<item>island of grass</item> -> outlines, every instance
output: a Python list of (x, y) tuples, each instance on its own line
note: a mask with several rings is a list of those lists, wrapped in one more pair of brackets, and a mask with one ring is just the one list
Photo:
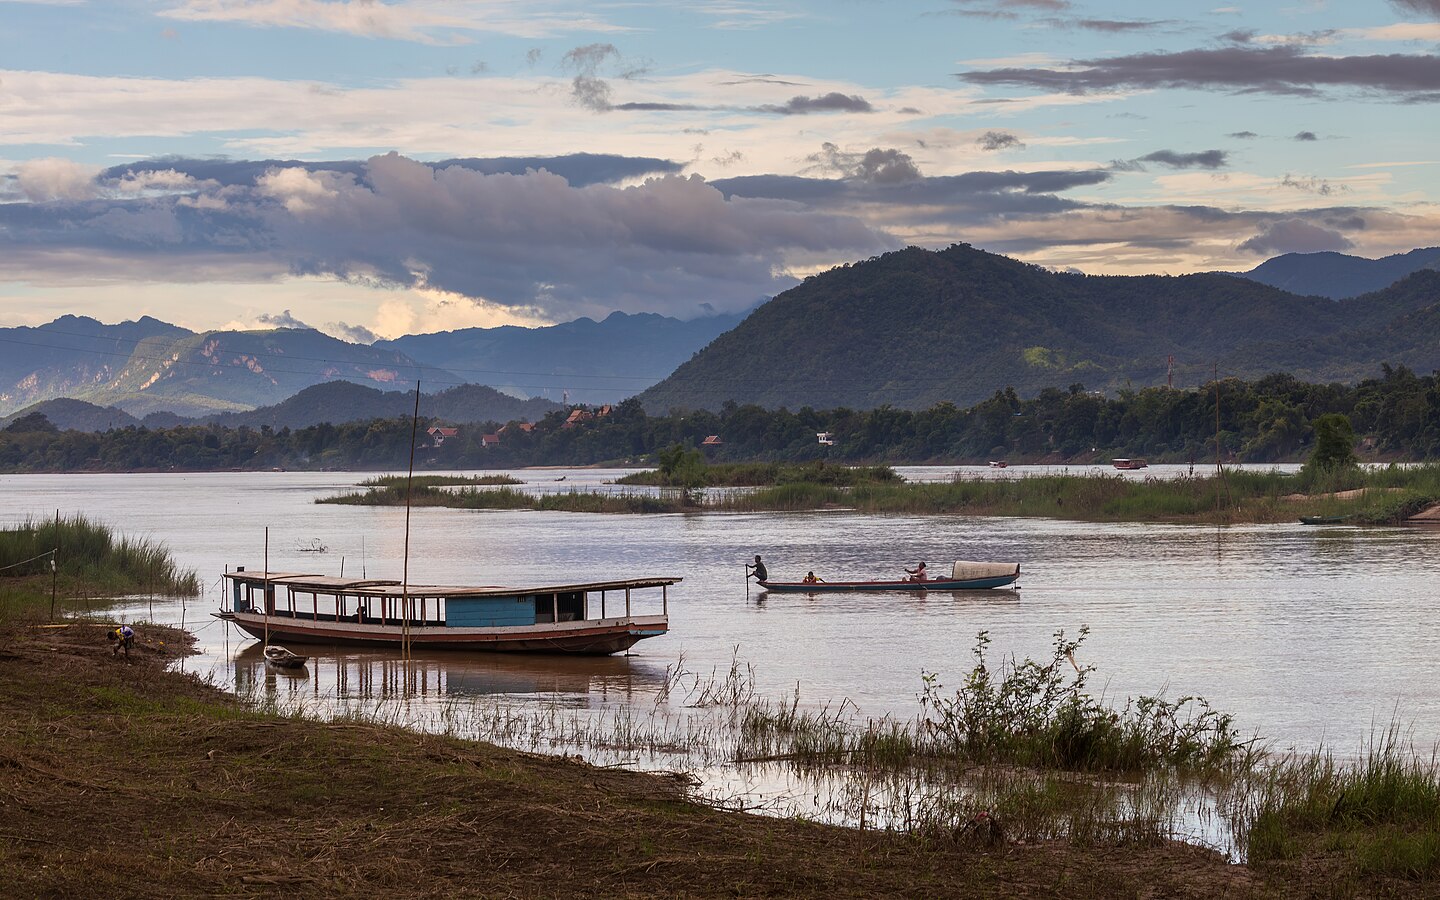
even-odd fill
[[(0, 531), (0, 583), (12, 601), (0, 606), (0, 701), (6, 712), (0, 732), (0, 876), (15, 896), (189, 896), (282, 891), (317, 896), (431, 895), (550, 896), (955, 896), (1105, 898), (1117, 896), (1433, 896), (1440, 874), (1440, 784), (1433, 758), (1418, 758), (1389, 733), (1356, 763), (1340, 763), (1321, 753), (1270, 760), (1238, 737), (1230, 719), (1200, 703), (1144, 698), (1120, 711), (1103, 705), (1085, 690), (1089, 666), (1064, 676), (1082, 643), (1057, 634), (1052, 659), (987, 665), (982, 633), (975, 668), (953, 692), (926, 675), (924, 723), (869, 722), (853, 731), (832, 717), (740, 694), (728, 701), (745, 724), (742, 753), (814, 769), (864, 770), (878, 783), (914, 767), (955, 766), (981, 772), (1000, 793), (955, 795), (909, 826), (850, 828), (728, 811), (692, 801), (682, 779), (588, 766), (571, 758), (537, 756), (451, 736), (417, 734), (350, 712), (323, 720), (256, 705), (170, 667), (188, 643), (182, 631), (141, 623), (132, 657), (112, 656), (101, 623), (71, 617), (59, 626), (41, 624), (49, 590), (31, 557), (70, 544), (67, 587), (92, 594), (142, 585), (182, 594), (199, 586), (160, 546), (121, 537), (94, 523), (73, 519)], [(1140, 808), (1115, 820), (1113, 801), (1128, 781), (1198, 776), (1221, 796), (1249, 865), (1231, 865), (1219, 853), (1174, 841)]]
[[(423, 487), (412, 492), (412, 504), (470, 509), (518, 509), (614, 513), (750, 512), (849, 509), (867, 513), (896, 514), (1040, 517), (1101, 522), (1141, 521), (1202, 524), (1297, 522), (1303, 517), (1363, 524), (1397, 524), (1440, 503), (1440, 464), (1293, 474), (1274, 472), (1232, 471), (1171, 479), (1135, 479), (1116, 473), (1057, 474), (993, 479), (958, 478), (938, 483), (906, 483), (898, 478), (858, 479), (852, 484), (787, 481), (756, 489), (703, 493), (692, 486), (652, 492), (574, 491), (535, 495), (511, 488), (446, 490)], [(404, 506), (405, 493), (392, 487), (323, 498), (318, 503)]]
[(484, 474), (482, 475), (418, 475), (411, 477), (403, 475), (386, 475), (373, 477), (357, 483), (359, 487), (370, 488), (404, 488), (408, 482), (419, 487), (519, 485), (525, 482), (505, 474)]
[(849, 487), (861, 484), (897, 484), (904, 481), (890, 466), (843, 466), (820, 461), (798, 464), (766, 462), (705, 464), (702, 458), (687, 460), (684, 465), (666, 464), (664, 459), (659, 468), (632, 473), (617, 479), (615, 484), (685, 488), (708, 487), (754, 487), (793, 484), (808, 484), (841, 487)]

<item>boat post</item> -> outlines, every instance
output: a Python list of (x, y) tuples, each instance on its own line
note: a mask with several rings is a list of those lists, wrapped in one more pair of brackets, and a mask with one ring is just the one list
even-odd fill
[(625, 590), (625, 599), (626, 617), (627, 619), (631, 617), (631, 589), (627, 586)]

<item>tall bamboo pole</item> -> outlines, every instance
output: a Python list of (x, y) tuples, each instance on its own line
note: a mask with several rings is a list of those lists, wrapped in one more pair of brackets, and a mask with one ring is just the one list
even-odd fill
[(408, 586), (408, 564), (414, 464), (421, 382), (417, 379), (415, 391), (415, 400), (412, 418), (412, 430), (406, 488), (406, 505), (404, 547), (404, 554), (402, 566), (402, 656), (407, 664), (407, 689), (408, 687), (408, 664), (411, 658), (410, 633), (410, 600)]

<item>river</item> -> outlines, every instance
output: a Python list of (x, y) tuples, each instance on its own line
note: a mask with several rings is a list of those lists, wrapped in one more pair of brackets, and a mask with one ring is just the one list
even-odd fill
[[(1110, 697), (1199, 694), (1278, 746), (1355, 752), (1378, 729), (1397, 719), (1421, 747), (1440, 742), (1440, 699), (1433, 668), (1440, 651), (1435, 605), (1440, 577), (1440, 530), (1409, 528), (1104, 524), (1037, 519), (857, 514), (845, 511), (747, 514), (609, 515), (425, 508), (413, 511), (411, 581), (444, 584), (595, 580), (650, 575), (683, 575), (670, 597), (671, 634), (639, 643), (630, 656), (592, 659), (445, 654), (420, 660), (409, 676), (411, 693), (438, 701), (470, 696), (532, 709), (537, 702), (585, 709), (654, 708), (674, 670), (723, 676), (738, 660), (760, 695), (833, 705), (849, 699), (863, 716), (916, 713), (923, 671), (954, 683), (971, 667), (976, 633), (989, 632), (992, 655), (1047, 656), (1053, 632), (1091, 628), (1079, 660), (1098, 669), (1094, 685)], [(253, 642), (207, 614), (221, 602), (216, 580), (226, 566), (261, 567), (267, 526), (272, 570), (399, 578), (405, 510), (314, 504), (360, 479), (353, 473), (265, 473), (0, 476), (0, 525), (32, 516), (79, 513), (163, 543), (209, 584), (203, 600), (136, 600), (117, 610), (122, 617), (184, 624), (196, 633), (201, 653), (183, 665), (231, 689), (263, 686), (266, 676)], [(937, 572), (955, 558), (1021, 562), (1020, 590), (910, 595), (766, 595), (745, 583), (743, 564), (763, 553), (773, 577), (797, 578), (811, 568), (824, 578), (888, 576), (922, 558)], [(393, 655), (316, 649), (308, 679), (283, 688), (318, 702), (375, 702), (404, 692), (404, 674)], [(531, 490), (597, 486), (618, 476), (616, 470), (522, 470)], [(947, 477), (955, 470), (902, 469), (912, 479)], [(327, 553), (300, 551), (318, 540)]]

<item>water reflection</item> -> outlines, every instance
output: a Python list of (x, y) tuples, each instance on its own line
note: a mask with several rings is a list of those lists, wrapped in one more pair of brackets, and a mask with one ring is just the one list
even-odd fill
[(601, 702), (633, 702), (640, 693), (653, 697), (666, 681), (665, 668), (626, 656), (596, 657), (469, 653), (460, 652), (416, 654), (407, 662), (395, 651), (372, 651), (343, 647), (310, 646), (294, 648), (310, 657), (305, 668), (292, 673), (266, 665), (260, 642), (251, 642), (232, 656), (233, 689), (241, 695), (262, 689), (268, 693), (282, 688), (292, 694), (305, 693), (317, 700), (338, 701), (403, 697), (422, 701), (428, 698), (542, 695), (551, 698), (594, 698)]

